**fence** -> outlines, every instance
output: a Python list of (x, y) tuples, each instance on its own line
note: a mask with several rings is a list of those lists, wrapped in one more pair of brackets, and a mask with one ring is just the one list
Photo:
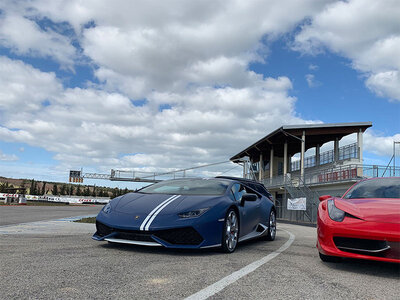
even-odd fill
[[(353, 143), (339, 148), (338, 157), (338, 161), (341, 161), (353, 158), (358, 158), (358, 150), (357, 143)], [(334, 154), (334, 150), (331, 150), (320, 153), (319, 161), (319, 165), (322, 165), (334, 162), (335, 159)], [(304, 167), (307, 168), (316, 167), (316, 155), (312, 155), (314, 156), (309, 156), (305, 157), (304, 162)], [(291, 162), (291, 171), (300, 170), (300, 161), (299, 160)]]

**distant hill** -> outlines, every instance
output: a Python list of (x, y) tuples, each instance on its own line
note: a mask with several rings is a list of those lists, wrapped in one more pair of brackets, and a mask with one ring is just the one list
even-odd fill
[(10, 188), (20, 188), (22, 187), (26, 189), (26, 194), (35, 195), (42, 195), (46, 194), (59, 195), (84, 196), (88, 196), (107, 197), (113, 198), (132, 191), (125, 188), (126, 189), (113, 188), (101, 186), (97, 186), (69, 183), (51, 182), (41, 181), (37, 181), (33, 179), (17, 179), (4, 177), (0, 176), (0, 192), (6, 192)]

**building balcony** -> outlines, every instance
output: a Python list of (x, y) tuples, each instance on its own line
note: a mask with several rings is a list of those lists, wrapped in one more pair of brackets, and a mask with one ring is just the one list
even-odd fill
[(309, 168), (304, 174), (304, 178), (301, 178), (299, 170), (283, 175), (276, 176), (271, 178), (264, 178), (262, 181), (266, 188), (272, 189), (286, 186), (290, 181), (292, 185), (298, 186), (301, 185), (315, 186), (319, 185), (334, 184), (344, 182), (358, 181), (365, 178), (399, 176), (400, 174), (400, 167), (371, 165), (353, 164), (349, 164), (338, 166), (332, 164), (329, 166), (320, 167), (315, 170), (311, 170), (314, 168)]

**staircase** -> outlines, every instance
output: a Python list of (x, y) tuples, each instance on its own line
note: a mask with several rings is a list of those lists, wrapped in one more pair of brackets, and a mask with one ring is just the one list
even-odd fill
[(314, 223), (316, 220), (314, 216), (314, 212), (317, 208), (319, 203), (319, 194), (316, 192), (310, 189), (308, 185), (304, 183), (301, 177), (291, 177), (286, 175), (284, 182), (284, 187), (291, 198), (302, 198), (302, 197), (306, 198), (306, 209), (307, 210), (303, 211), (305, 217), (310, 222)]

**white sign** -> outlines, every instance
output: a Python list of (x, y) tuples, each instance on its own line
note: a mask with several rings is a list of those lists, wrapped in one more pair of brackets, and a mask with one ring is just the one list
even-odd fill
[(304, 197), (302, 198), (294, 198), (292, 199), (288, 198), (287, 203), (287, 209), (290, 210), (301, 210), (305, 211), (306, 209), (306, 198)]

